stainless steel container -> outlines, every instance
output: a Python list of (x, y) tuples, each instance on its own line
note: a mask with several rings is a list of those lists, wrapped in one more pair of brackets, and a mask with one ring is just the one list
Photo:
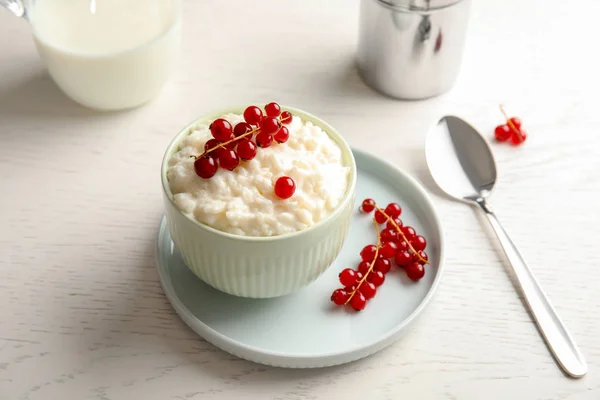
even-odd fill
[(358, 52), (358, 66), (363, 79), (370, 86), (383, 93), (396, 98), (407, 99), (423, 99), (443, 93), (452, 87), (457, 76), (460, 67), (469, 15), (470, 0), (361, 0)]

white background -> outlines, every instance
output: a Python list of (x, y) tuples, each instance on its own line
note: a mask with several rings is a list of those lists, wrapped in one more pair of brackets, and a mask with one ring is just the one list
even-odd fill
[[(600, 133), (598, 61), (600, 3), (592, 0), (573, 2), (515, 0), (474, 2), (462, 73), (452, 93), (422, 102), (400, 102), (378, 95), (359, 81), (354, 64), (358, 10), (357, 0), (197, 1), (184, 3), (184, 52), (176, 73), (155, 102), (134, 111), (101, 115), (82, 108), (65, 98), (47, 76), (34, 48), (27, 23), (0, 9), (0, 399), (280, 399), (599, 399), (600, 395), (600, 263), (599, 247)], [(198, 116), (221, 107), (251, 103), (263, 104), (272, 100), (318, 114), (339, 129), (352, 145), (374, 152), (413, 174), (432, 191), (447, 231), (447, 272), (431, 307), (406, 338), (373, 357), (352, 364), (320, 370), (283, 370), (261, 366), (234, 358), (199, 339), (175, 315), (163, 295), (154, 266), (153, 247), (162, 208), (158, 170), (164, 148), (177, 131)], [(474, 210), (441, 197), (427, 174), (423, 149), (426, 128), (445, 112), (459, 114), (488, 135), (501, 120), (498, 103), (520, 117), (531, 136), (523, 147), (494, 144), (500, 175), (492, 203), (587, 358), (590, 368), (584, 380), (570, 380), (559, 371), (513, 288), (499, 250)]]

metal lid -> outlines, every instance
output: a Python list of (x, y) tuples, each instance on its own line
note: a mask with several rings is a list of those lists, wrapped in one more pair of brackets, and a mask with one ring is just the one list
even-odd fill
[(394, 8), (399, 8), (404, 10), (417, 11), (429, 11), (442, 8), (449, 7), (463, 0), (376, 0), (386, 6)]

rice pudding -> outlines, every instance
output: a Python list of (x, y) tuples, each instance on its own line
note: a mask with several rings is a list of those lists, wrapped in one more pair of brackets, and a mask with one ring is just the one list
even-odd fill
[[(236, 169), (231, 171), (220, 168), (211, 179), (202, 179), (195, 173), (193, 157), (203, 153), (205, 144), (212, 136), (208, 124), (197, 124), (180, 142), (177, 150), (168, 161), (167, 177), (174, 203), (185, 214), (213, 228), (236, 235), (270, 237), (303, 230), (323, 220), (334, 211), (344, 197), (349, 183), (350, 167), (344, 163), (341, 149), (324, 130), (310, 122), (305, 122), (296, 115), (288, 126), (290, 133), (289, 140), (282, 144), (275, 143), (267, 148), (259, 148), (256, 157), (249, 161), (242, 161)], [(281, 176), (291, 177), (297, 186), (294, 195), (284, 200), (274, 194), (274, 182)], [(234, 126), (244, 120), (242, 115), (227, 114), (221, 117), (229, 121)]]

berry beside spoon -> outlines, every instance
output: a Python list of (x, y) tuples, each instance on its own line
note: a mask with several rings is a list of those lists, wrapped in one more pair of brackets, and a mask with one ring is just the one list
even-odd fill
[(494, 131), (496, 140), (500, 142), (504, 142), (510, 140), (513, 145), (519, 145), (525, 142), (527, 138), (527, 134), (521, 127), (522, 124), (520, 119), (516, 117), (511, 117), (509, 118), (502, 105), (500, 105), (500, 110), (505, 117), (506, 123), (497, 126)]

